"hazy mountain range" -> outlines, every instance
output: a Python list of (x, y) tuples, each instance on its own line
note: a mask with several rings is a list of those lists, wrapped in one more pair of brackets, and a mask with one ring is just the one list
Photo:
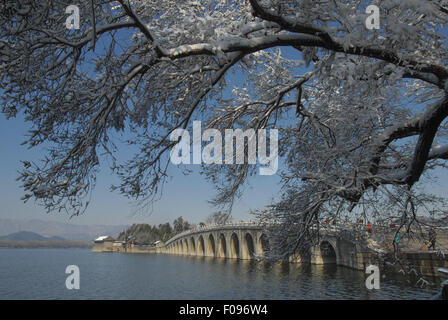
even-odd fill
[(99, 236), (108, 235), (115, 237), (128, 226), (124, 225), (111, 226), (103, 225), (80, 225), (50, 221), (46, 221), (34, 219), (30, 220), (8, 219), (0, 218), (0, 236), (4, 236), (23, 231), (37, 233), (45, 238), (58, 237), (69, 240), (79, 240), (90, 241)]
[(53, 240), (65, 240), (64, 238), (56, 236), (48, 237), (40, 236), (42, 235), (33, 232), (25, 231), (20, 231), (8, 235), (2, 236), (0, 236), (0, 242), (1, 240), (22, 241), (29, 241), (36, 240), (40, 241)]

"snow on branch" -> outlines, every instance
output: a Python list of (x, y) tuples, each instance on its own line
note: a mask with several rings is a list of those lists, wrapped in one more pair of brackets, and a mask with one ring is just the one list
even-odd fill
[[(400, 3), (394, 0), (382, 1), (381, 30), (366, 29), (362, 0), (311, 1), (253, 0), (241, 2), (215, 1), (101, 1), (83, 0), (79, 2), (81, 21), (80, 30), (67, 30), (64, 23), (65, 2), (31, 1), (26, 5), (19, 1), (0, 5), (0, 80), (2, 111), (8, 118), (22, 113), (31, 127), (25, 142), (30, 147), (49, 147), (39, 163), (26, 162), (19, 178), (26, 192), (25, 199), (35, 198), (48, 209), (80, 214), (84, 209), (95, 180), (97, 170), (107, 159), (122, 181), (114, 189), (144, 205), (156, 198), (167, 176), (168, 155), (174, 143), (168, 138), (175, 129), (188, 129), (193, 120), (200, 119), (210, 128), (223, 129), (228, 128), (253, 129), (278, 128), (281, 136), (279, 148), (284, 167), (281, 175), (284, 197), (272, 211), (287, 223), (298, 223), (304, 231), (322, 215), (363, 206), (376, 211), (367, 201), (383, 191), (382, 200), (406, 196), (430, 169), (442, 166), (447, 157), (446, 92), (448, 88), (446, 35), (439, 28), (448, 22), (444, 8), (436, 1)], [(218, 193), (215, 203), (231, 207), (241, 188), (255, 171), (256, 165), (206, 166), (203, 171), (206, 177), (216, 183)], [(135, 156), (119, 162), (116, 133), (129, 137), (126, 142), (137, 150)], [(310, 240), (315, 233), (311, 231), (296, 242), (284, 244), (290, 249), (297, 249), (298, 242)], [(293, 234), (298, 230), (290, 226), (286, 234)], [(395, 201), (394, 205), (402, 207), (405, 202)]]

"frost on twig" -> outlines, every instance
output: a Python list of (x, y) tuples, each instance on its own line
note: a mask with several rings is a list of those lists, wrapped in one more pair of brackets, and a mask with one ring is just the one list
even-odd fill
[[(346, 232), (361, 240), (367, 238), (358, 221), (375, 222), (374, 232), (387, 233), (383, 226), (397, 220), (405, 232), (421, 222), (421, 216), (432, 217), (434, 221), (446, 221), (445, 201), (421, 188), (422, 178), (430, 179), (432, 170), (446, 167), (448, 99), (446, 95), (448, 81), (446, 37), (438, 26), (448, 23), (447, 9), (436, 1), (399, 3), (394, 0), (382, 1), (381, 30), (373, 32), (366, 28), (360, 12), (364, 1), (225, 1), (109, 1), (81, 0), (79, 4), (81, 16), (87, 17), (76, 32), (65, 30), (63, 13), (69, 1), (4, 1), (0, 3), (0, 82), (2, 111), (8, 118), (22, 113), (30, 129), (24, 144), (44, 151), (40, 161), (25, 164), (19, 176), (25, 192), (24, 200), (34, 198), (50, 211), (59, 210), (77, 215), (83, 212), (89, 200), (98, 169), (108, 163), (121, 180), (112, 189), (134, 200), (143, 207), (159, 198), (168, 176), (169, 154), (175, 144), (168, 138), (175, 129), (190, 129), (194, 120), (202, 120), (205, 126), (216, 128), (265, 129), (278, 128), (280, 134), (281, 192), (270, 208), (257, 213), (261, 222), (270, 223), (271, 251), (274, 256), (285, 259), (299, 253), (306, 259), (309, 248), (319, 241), (321, 224), (326, 219), (354, 227)], [(211, 201), (228, 213), (258, 165), (205, 165), (201, 171), (216, 187), (216, 198)], [(131, 146), (128, 150), (120, 149), (122, 138)], [(381, 242), (375, 239), (370, 242), (376, 246)]]

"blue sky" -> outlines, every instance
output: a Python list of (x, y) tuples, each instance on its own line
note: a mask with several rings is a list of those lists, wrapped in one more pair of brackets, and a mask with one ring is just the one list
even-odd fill
[[(4, 115), (0, 113), (0, 148), (1, 152), (0, 163), (0, 218), (37, 219), (84, 224), (104, 224), (109, 225), (139, 223), (143, 222), (153, 224), (171, 222), (179, 216), (191, 222), (196, 223), (204, 220), (209, 214), (215, 210), (207, 201), (213, 197), (214, 193), (213, 185), (209, 183), (198, 173), (199, 165), (192, 165), (193, 173), (187, 176), (181, 173), (181, 170), (172, 165), (170, 171), (173, 176), (166, 185), (161, 199), (145, 212), (136, 213), (135, 207), (131, 201), (117, 193), (109, 191), (109, 186), (114, 183), (118, 183), (118, 179), (110, 173), (110, 169), (106, 166), (101, 166), (101, 171), (97, 178), (97, 184), (92, 196), (92, 200), (88, 209), (84, 215), (70, 219), (64, 213), (53, 213), (47, 214), (43, 208), (34, 203), (32, 199), (25, 204), (20, 199), (24, 193), (16, 179), (21, 165), (20, 160), (38, 160), (41, 154), (38, 150), (30, 150), (20, 144), (25, 138), (28, 126), (19, 115), (16, 119), (6, 120)], [(271, 203), (273, 198), (277, 196), (280, 188), (278, 176), (255, 176), (251, 181), (244, 194), (243, 198), (237, 201), (234, 207), (233, 217), (238, 220), (244, 220), (251, 219), (250, 210), (260, 208)]]
[[(84, 224), (105, 224), (110, 225), (139, 223), (143, 222), (153, 224), (171, 222), (179, 216), (193, 223), (197, 223), (204, 220), (209, 214), (216, 210), (208, 202), (215, 194), (212, 185), (199, 175), (199, 165), (192, 165), (193, 173), (187, 176), (183, 175), (179, 169), (172, 165), (170, 171), (173, 177), (165, 187), (163, 197), (144, 213), (135, 213), (135, 208), (132, 202), (117, 193), (113, 193), (109, 191), (110, 184), (118, 184), (118, 179), (112, 175), (107, 165), (102, 165), (88, 210), (81, 216), (72, 218), (69, 222), (69, 217), (62, 213), (53, 213), (47, 214), (43, 208), (35, 204), (32, 199), (25, 205), (20, 199), (24, 193), (17, 181), (18, 171), (21, 166), (20, 160), (37, 160), (43, 155), (39, 149), (30, 150), (20, 144), (25, 138), (28, 126), (20, 115), (14, 119), (6, 120), (4, 115), (0, 114), (0, 209), (0, 218), (37, 219)], [(245, 220), (253, 218), (248, 212), (252, 209), (260, 209), (269, 204), (279, 195), (280, 187), (278, 175), (270, 176), (257, 176), (251, 178), (242, 198), (235, 203), (233, 213), (234, 219)], [(426, 183), (425, 188), (439, 195), (445, 195), (448, 188), (448, 171), (439, 169), (433, 173), (439, 178), (437, 182)], [(285, 56), (297, 55), (298, 51), (291, 49), (284, 49)], [(96, 46), (100, 52), (103, 44), (100, 39)], [(237, 78), (233, 78), (234, 84), (239, 82)], [(279, 173), (281, 169), (281, 159), (279, 159)], [(125, 32), (124, 37), (130, 35)], [(126, 149), (121, 151), (126, 154)]]
[[(199, 173), (199, 165), (192, 165), (188, 167), (194, 170), (192, 174), (185, 176), (177, 166), (171, 165), (170, 172), (172, 177), (165, 186), (163, 196), (146, 212), (136, 212), (134, 204), (129, 200), (117, 193), (109, 191), (110, 184), (118, 184), (118, 179), (112, 175), (107, 165), (102, 166), (97, 181), (88, 210), (81, 216), (70, 219), (64, 213), (46, 213), (43, 208), (34, 203), (32, 199), (25, 204), (20, 199), (23, 194), (20, 184), (16, 179), (21, 165), (20, 160), (38, 160), (42, 153), (37, 149), (30, 150), (25, 146), (20, 145), (25, 138), (28, 126), (20, 115), (14, 119), (6, 120), (4, 115), (0, 114), (0, 176), (0, 218), (27, 219), (35, 219), (48, 220), (78, 224), (103, 224), (110, 225), (140, 223), (158, 224), (172, 221), (179, 216), (193, 223), (202, 221), (215, 210), (208, 202), (214, 195), (213, 185), (209, 183)], [(264, 176), (256, 175), (250, 179), (242, 198), (235, 203), (233, 214), (234, 219), (248, 220), (254, 217), (249, 213), (251, 209), (259, 209), (271, 203), (279, 195), (280, 187), (278, 175)], [(439, 195), (446, 195), (448, 188), (448, 170), (438, 169), (433, 174), (438, 180), (425, 183), (425, 189)]]
[[(135, 203), (117, 193), (108, 191), (111, 185), (120, 183), (118, 178), (112, 174), (106, 162), (101, 168), (88, 210), (81, 216), (72, 218), (62, 213), (46, 213), (45, 209), (34, 203), (32, 198), (25, 204), (20, 199), (24, 193), (16, 179), (21, 165), (20, 160), (39, 160), (43, 153), (39, 148), (30, 150), (25, 146), (20, 145), (24, 140), (30, 124), (25, 122), (20, 114), (14, 119), (6, 120), (5, 116), (0, 113), (0, 148), (1, 152), (0, 163), (0, 218), (35, 219), (49, 220), (79, 224), (105, 224), (110, 225), (140, 223), (158, 224), (172, 221), (180, 216), (192, 223), (198, 223), (204, 220), (208, 215), (217, 210), (207, 202), (215, 195), (213, 186), (204, 179), (199, 173), (200, 165), (192, 165), (188, 167), (194, 172), (186, 177), (179, 169), (172, 165), (170, 171), (172, 178), (165, 186), (162, 198), (145, 212), (136, 213)], [(253, 218), (249, 213), (251, 209), (259, 209), (271, 203), (274, 197), (278, 196), (280, 188), (278, 176), (257, 176), (251, 179), (243, 198), (234, 203), (233, 218), (239, 220), (247, 220)], [(97, 42), (95, 54), (104, 54), (109, 45), (107, 36), (102, 36)], [(132, 34), (131, 30), (122, 30), (115, 35), (125, 44)], [(129, 159), (128, 153), (131, 149), (125, 148), (117, 155), (121, 159)], [(92, 65), (88, 60), (82, 68), (86, 68), (90, 72)], [(238, 75), (232, 75), (234, 86), (237, 81)], [(92, 57), (91, 52), (87, 52), (87, 60)]]

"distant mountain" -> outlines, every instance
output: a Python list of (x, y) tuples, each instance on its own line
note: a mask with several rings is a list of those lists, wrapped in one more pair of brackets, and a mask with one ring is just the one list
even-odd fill
[(57, 236), (54, 236), (46, 238), (48, 240), (66, 240), (62, 237)]
[(21, 241), (28, 241), (37, 240), (41, 241), (48, 240), (65, 240), (64, 238), (56, 236), (48, 237), (41, 236), (41, 235), (34, 232), (24, 231), (20, 231), (8, 235), (2, 236), (0, 236), (0, 240)]
[(32, 232), (25, 231), (22, 231), (18, 232), (3, 236), (0, 236), (0, 240), (4, 240), (21, 241), (42, 240), (49, 240), (49, 238), (44, 237), (36, 233)]
[(121, 231), (125, 230), (129, 226), (125, 225), (108, 226), (106, 225), (80, 225), (49, 221), (37, 220), (1, 219), (0, 217), (0, 237), (21, 232), (28, 232), (38, 234), (46, 239), (51, 238), (54, 240), (62, 240), (60, 239), (90, 241), (99, 236), (106, 235), (110, 235), (116, 238)]
[(87, 241), (77, 240), (67, 240), (57, 236), (48, 237), (44, 237), (34, 232), (25, 231), (21, 231), (4, 236), (0, 236), (0, 248), (88, 248), (92, 247), (92, 243)]

